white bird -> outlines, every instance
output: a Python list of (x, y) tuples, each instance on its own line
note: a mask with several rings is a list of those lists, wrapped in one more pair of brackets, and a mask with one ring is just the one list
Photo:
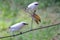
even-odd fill
[(39, 22), (41, 22), (40, 16), (36, 14), (36, 10), (38, 7), (38, 2), (34, 2), (30, 4), (29, 4), (26, 9), (27, 11), (31, 16), (36, 23), (39, 24)]
[(22, 27), (26, 26), (24, 25), (29, 25), (25, 22), (19, 22), (21, 23), (17, 23), (9, 27), (9, 31), (14, 32), (12, 31), (17, 31), (21, 29), (22, 29)]
[(34, 2), (32, 3), (27, 6), (27, 10), (30, 12), (32, 12), (36, 11), (36, 10), (38, 7), (38, 2)]

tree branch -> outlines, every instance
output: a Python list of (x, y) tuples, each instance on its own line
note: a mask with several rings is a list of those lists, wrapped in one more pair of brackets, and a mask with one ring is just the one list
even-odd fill
[[(37, 30), (47, 28), (54, 26), (53, 27), (60, 24), (60, 23), (58, 23), (56, 24), (50, 25), (42, 27), (42, 26), (39, 28), (34, 29), (23, 32), (21, 32), (17, 34), (8, 36), (0, 37), (0, 39), (11, 37), (13, 37), (24, 34), (25, 33), (26, 33)], [(60, 34), (59, 33), (59, 35), (60, 35)]]

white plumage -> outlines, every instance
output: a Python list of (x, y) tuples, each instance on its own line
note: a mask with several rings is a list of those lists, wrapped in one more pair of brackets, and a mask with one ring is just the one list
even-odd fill
[(17, 23), (9, 27), (9, 31), (18, 31), (19, 30), (26, 25), (29, 25), (25, 22), (19, 22), (21, 23)]
[(38, 2), (34, 2), (32, 3), (27, 6), (27, 10), (31, 12), (34, 12), (38, 7)]

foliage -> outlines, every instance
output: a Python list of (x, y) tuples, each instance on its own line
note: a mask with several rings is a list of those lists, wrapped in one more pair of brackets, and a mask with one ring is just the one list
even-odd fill
[[(6, 35), (10, 35), (11, 34), (6, 32), (6, 30), (10, 26), (18, 22), (25, 21), (29, 23), (29, 25), (25, 28), (22, 29), (22, 31), (25, 31), (30, 29), (30, 23), (32, 22), (30, 20), (31, 20), (31, 17), (29, 17), (29, 15), (26, 12), (24, 12), (24, 8), (26, 8), (28, 4), (29, 4), (35, 1), (38, 1), (39, 2), (39, 7), (38, 7), (39, 11), (37, 11), (37, 14), (41, 16), (41, 20), (43, 21), (40, 23), (40, 25), (38, 25), (35, 23), (33, 24), (33, 28), (37, 28), (38, 26), (45, 26), (45, 25), (53, 24), (56, 23), (56, 20), (60, 20), (59, 18), (60, 18), (59, 16), (60, 16), (60, 11), (57, 16), (57, 13), (54, 10), (56, 9), (54, 8), (54, 5), (58, 4), (58, 5), (60, 4), (60, 0), (0, 0), (0, 36), (6, 36)], [(41, 29), (41, 30), (33, 31), (33, 33), (31, 32), (22, 35), (24, 35), (18, 36), (18, 40), (51, 40), (53, 36), (55, 36), (58, 33), (58, 30), (60, 25), (57, 25), (56, 27), (48, 28), (47, 29)], [(1, 39), (1, 40), (10, 40), (11, 39), (11, 40), (17, 40), (16, 37), (13, 37), (13, 38), (6, 38), (6, 39)], [(54, 16), (55, 14), (53, 12), (50, 12), (52, 10), (53, 11), (56, 13), (56, 16)], [(53, 7), (52, 8), (48, 8), (48, 7), (51, 7), (53, 5)], [(60, 9), (59, 9), (60, 7), (59, 8), (57, 7), (58, 9), (60, 10)], [(55, 9), (53, 10), (53, 8)], [(42, 9), (41, 11), (40, 9)], [(57, 21), (60, 22), (60, 21)], [(54, 19), (54, 18), (56, 18)], [(46, 8), (46, 9), (45, 9)], [(53, 14), (54, 14), (54, 15)], [(54, 17), (53, 17), (54, 16)], [(58, 17), (58, 18), (57, 18)]]

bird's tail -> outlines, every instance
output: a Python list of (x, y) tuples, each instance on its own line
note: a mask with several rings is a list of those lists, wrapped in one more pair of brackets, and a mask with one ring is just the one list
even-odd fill
[(38, 23), (42, 21), (41, 20), (40, 16), (34, 13), (33, 15), (32, 13), (32, 17), (34, 21), (38, 24), (40, 24)]

